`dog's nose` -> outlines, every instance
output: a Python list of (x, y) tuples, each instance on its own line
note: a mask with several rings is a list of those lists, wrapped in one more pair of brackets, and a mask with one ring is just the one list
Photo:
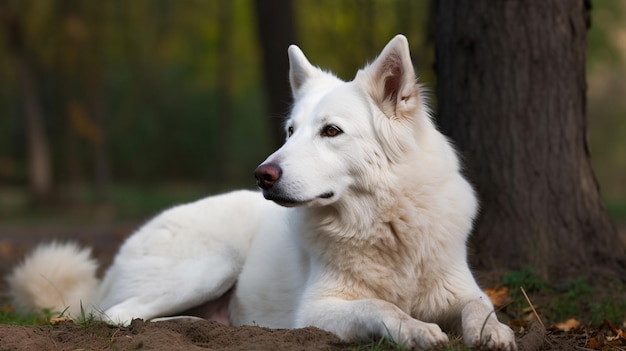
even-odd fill
[(280, 178), (282, 174), (282, 169), (277, 164), (270, 163), (259, 166), (255, 171), (254, 175), (257, 181), (258, 186), (263, 189), (268, 189), (272, 187)]

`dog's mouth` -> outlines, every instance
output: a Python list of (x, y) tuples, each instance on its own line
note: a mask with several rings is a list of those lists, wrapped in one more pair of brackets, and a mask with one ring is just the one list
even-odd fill
[(302, 200), (286, 196), (285, 195), (266, 190), (264, 190), (263, 193), (265, 199), (270, 200), (274, 202), (279, 205), (286, 207), (295, 207), (313, 204), (316, 200), (321, 199), (325, 200), (333, 198), (336, 195), (331, 191), (325, 192), (319, 195), (312, 199)]
[(334, 192), (330, 191), (325, 193), (324, 193), (318, 196), (317, 198), (325, 199), (329, 199), (333, 197), (334, 196)]

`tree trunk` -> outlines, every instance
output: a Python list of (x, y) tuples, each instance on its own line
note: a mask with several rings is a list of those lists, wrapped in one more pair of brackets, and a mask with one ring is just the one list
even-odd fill
[(477, 189), (482, 207), (470, 245), (473, 264), (481, 268), (499, 268), (516, 269), (533, 265), (544, 278), (559, 281), (594, 274), (623, 276), (626, 259), (623, 246), (619, 244), (617, 233), (604, 208), (591, 166), (587, 140), (585, 62), (586, 34), (589, 18), (589, 4), (583, 0), (472, 1), (458, 0), (443, 0), (436, 2), (436, 59), (438, 115), (442, 130), (453, 139), (463, 158), (467, 174)]
[(106, 123), (107, 117), (106, 104), (107, 90), (105, 89), (104, 72), (106, 71), (103, 58), (106, 56), (103, 48), (105, 41), (105, 26), (104, 13), (99, 11), (87, 19), (81, 17), (80, 19), (86, 27), (88, 22), (92, 30), (90, 38), (83, 44), (88, 52), (82, 54), (86, 59), (85, 71), (84, 76), (86, 77), (85, 84), (87, 88), (87, 103), (89, 114), (92, 118), (92, 122), (97, 132), (93, 141), (94, 179), (97, 200), (102, 203), (109, 201), (109, 195), (111, 179), (111, 168), (109, 160)]
[(44, 205), (52, 201), (53, 194), (52, 171), (52, 166), (49, 146), (37, 93), (36, 92), (32, 70), (23, 58), (17, 57), (18, 74), (21, 88), (22, 101), (24, 116), (26, 121), (26, 125), (28, 148), (28, 158), (31, 199), (35, 205)]
[(217, 181), (221, 183), (226, 183), (235, 176), (232, 165), (233, 158), (232, 153), (233, 115), (232, 103), (233, 99), (232, 95), (233, 65), (231, 64), (233, 52), (231, 43), (233, 39), (233, 4), (229, 1), (222, 1), (218, 3), (218, 15), (220, 26), (220, 33), (218, 43), (218, 57), (219, 67), (217, 75), (218, 87), (219, 143), (221, 151), (217, 153), (218, 162), (217, 173), (211, 175), (217, 177)]
[(295, 43), (295, 27), (293, 21), (293, 8), (291, 0), (274, 0), (270, 1), (256, 0), (255, 4), (259, 41), (261, 45), (265, 90), (267, 95), (269, 123), (272, 142), (272, 148), (277, 148), (284, 142), (284, 134), (282, 126), (283, 118), (288, 111), (291, 101), (291, 92), (288, 77), (288, 71), (289, 65), (287, 53), (288, 46)]
[(22, 106), (26, 127), (28, 158), (28, 165), (31, 201), (36, 205), (45, 205), (52, 201), (53, 195), (53, 179), (52, 164), (47, 136), (45, 129), (44, 118), (41, 111), (40, 103), (35, 84), (33, 65), (26, 50), (24, 42), (24, 34), (22, 25), (10, 5), (6, 3), (0, 3), (1, 17), (7, 40), (8, 46), (16, 62), (17, 72), (21, 92)]
[(88, 84), (89, 94), (89, 110), (92, 117), (92, 122), (96, 130), (99, 132), (93, 143), (94, 179), (97, 200), (100, 202), (106, 202), (108, 197), (111, 173), (107, 148), (106, 122), (105, 99), (105, 90), (102, 75), (98, 72), (91, 72), (92, 76)]

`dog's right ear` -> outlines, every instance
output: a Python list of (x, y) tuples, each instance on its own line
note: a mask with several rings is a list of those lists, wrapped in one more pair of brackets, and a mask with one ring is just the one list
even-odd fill
[(291, 45), (288, 49), (289, 61), (290, 65), (289, 76), (293, 98), (297, 98), (302, 88), (310, 78), (319, 74), (320, 70), (311, 64), (300, 49), (300, 48), (295, 45)]

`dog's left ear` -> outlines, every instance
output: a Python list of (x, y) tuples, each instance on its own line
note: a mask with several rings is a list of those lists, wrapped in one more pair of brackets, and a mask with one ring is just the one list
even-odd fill
[(416, 82), (416, 75), (411, 60), (408, 42), (405, 36), (401, 35), (396, 35), (385, 47), (375, 61), (359, 73), (364, 80), (364, 88), (387, 117), (394, 118), (413, 117), (416, 108), (419, 106), (419, 91)]

